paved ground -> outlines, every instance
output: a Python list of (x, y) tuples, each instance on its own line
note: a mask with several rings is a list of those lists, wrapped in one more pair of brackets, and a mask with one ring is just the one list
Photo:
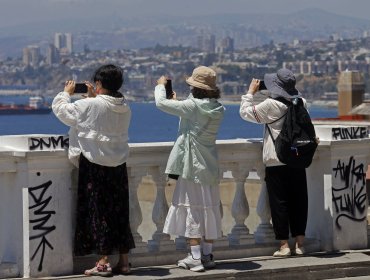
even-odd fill
[(330, 280), (369, 280), (370, 278), (370, 276), (359, 276), (358, 277), (354, 277), (338, 278), (334, 278)]
[[(175, 265), (166, 266), (150, 267), (133, 268), (131, 276), (114, 276), (111, 280), (118, 280), (122, 279), (129, 280), (166, 279), (173, 279), (177, 280), (188, 279), (225, 279), (229, 280), (236, 279), (262, 280), (267, 279), (271, 280), (294, 279), (304, 280), (321, 279), (337, 279), (346, 280), (350, 279), (357, 280), (370, 280), (370, 249), (363, 251), (345, 251), (328, 254), (322, 253), (318, 253), (300, 257), (279, 258), (267, 257), (259, 257), (222, 261), (218, 261), (216, 269), (211, 270), (201, 273), (197, 273), (177, 268)], [(86, 278), (82, 275), (73, 275), (73, 276), (50, 278), (41, 278), (44, 279), (75, 279)], [(88, 279), (103, 279), (100, 277), (92, 277)]]

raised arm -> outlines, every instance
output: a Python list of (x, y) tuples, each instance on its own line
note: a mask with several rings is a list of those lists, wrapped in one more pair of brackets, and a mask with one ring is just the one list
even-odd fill
[(155, 88), (155, 93), (154, 91), (156, 105), (158, 109), (162, 111), (170, 114), (179, 116), (185, 118), (189, 118), (194, 115), (195, 104), (191, 99), (183, 100), (185, 101), (180, 101), (173, 99), (168, 99), (166, 98), (166, 94), (165, 85), (163, 84), (158, 84)]
[(78, 114), (78, 110), (75, 104), (71, 103), (71, 98), (70, 96), (74, 94), (75, 84), (75, 82), (70, 80), (71, 81), (66, 81), (64, 89), (64, 91), (59, 93), (54, 99), (52, 103), (52, 109), (57, 118), (61, 121), (68, 126), (75, 126), (77, 122)]

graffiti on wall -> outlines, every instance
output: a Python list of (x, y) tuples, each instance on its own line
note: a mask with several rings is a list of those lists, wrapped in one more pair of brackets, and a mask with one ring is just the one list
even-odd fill
[(332, 133), (333, 139), (337, 140), (346, 139), (358, 139), (367, 138), (368, 136), (368, 131), (366, 127), (335, 127), (333, 128), (332, 129)]
[(363, 163), (357, 163), (352, 155), (346, 163), (344, 160), (338, 160), (336, 167), (333, 168), (335, 178), (339, 179), (335, 181), (339, 184), (332, 187), (332, 200), (334, 204), (336, 215), (335, 224), (338, 229), (342, 228), (340, 221), (343, 219), (348, 219), (357, 222), (361, 222), (366, 220), (367, 211), (366, 206), (367, 195), (366, 192), (366, 175)]
[(51, 137), (33, 138), (29, 138), (29, 149), (32, 150), (38, 150), (57, 149), (63, 149), (68, 148), (69, 144), (69, 137), (65, 136), (59, 136), (57, 137)]
[(53, 250), (54, 248), (50, 242), (48, 241), (47, 236), (56, 229), (56, 225), (47, 225), (51, 217), (56, 214), (56, 212), (48, 209), (50, 201), (52, 200), (52, 196), (48, 196), (47, 193), (48, 188), (52, 185), (52, 180), (38, 186), (28, 188), (28, 193), (32, 200), (30, 203), (29, 210), (32, 211), (34, 218), (29, 221), (32, 228), (29, 240), (38, 240), (39, 243), (36, 249), (31, 258), (31, 261), (35, 259), (40, 254), (40, 259), (38, 267), (38, 271), (42, 271), (42, 268), (45, 255), (46, 248)]

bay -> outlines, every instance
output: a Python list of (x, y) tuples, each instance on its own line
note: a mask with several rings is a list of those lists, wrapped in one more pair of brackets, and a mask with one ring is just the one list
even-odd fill
[[(132, 112), (132, 118), (129, 130), (129, 143), (136, 143), (159, 142), (173, 141), (176, 139), (178, 126), (178, 117), (166, 114), (157, 109), (154, 103), (138, 103), (132, 102), (130, 105)], [(63, 135), (67, 134), (69, 128), (59, 121), (53, 113), (43, 115), (0, 115), (0, 135), (46, 134), (59, 134)], [(258, 138), (262, 138), (263, 129), (262, 125), (250, 123), (241, 119), (239, 115), (239, 104), (225, 105), (226, 109), (225, 116), (220, 128), (217, 139)], [(337, 108), (316, 107), (312, 106), (309, 109), (312, 118), (325, 118), (337, 116)], [(6, 103), (13, 102), (17, 104), (27, 103), (27, 98), (23, 96), (0, 96), (0, 103)], [(46, 100), (51, 103), (51, 98)]]

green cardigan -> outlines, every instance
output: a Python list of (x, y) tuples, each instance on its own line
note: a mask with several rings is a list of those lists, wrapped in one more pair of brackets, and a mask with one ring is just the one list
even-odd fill
[(219, 170), (216, 143), (216, 139), (219, 127), (224, 115), (225, 108), (215, 99), (199, 99), (195, 98), (190, 95), (188, 99), (181, 101), (166, 99), (166, 94), (164, 85), (157, 85), (155, 89), (155, 96), (156, 106), (161, 110), (167, 113), (181, 117), (180, 118), (178, 137), (173, 147), (168, 160), (165, 173), (178, 175), (185, 179), (204, 185), (217, 185), (219, 182)]

